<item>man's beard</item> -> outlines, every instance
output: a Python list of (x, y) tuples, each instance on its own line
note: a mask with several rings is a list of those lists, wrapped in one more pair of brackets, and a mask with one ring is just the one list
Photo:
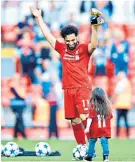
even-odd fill
[(77, 43), (73, 43), (75, 44), (72, 46), (67, 45), (67, 48), (70, 50), (74, 50), (77, 46), (79, 42), (75, 42)]

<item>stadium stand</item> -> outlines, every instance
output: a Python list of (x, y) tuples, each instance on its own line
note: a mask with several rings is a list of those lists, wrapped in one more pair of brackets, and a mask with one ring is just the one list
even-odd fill
[[(47, 127), (49, 123), (50, 102), (48, 98), (43, 98), (43, 90), (42, 83), (43, 79), (51, 79), (50, 81), (53, 86), (57, 82), (61, 83), (61, 65), (60, 61), (59, 56), (53, 61), (54, 68), (57, 67), (58, 74), (59, 76), (52, 78), (53, 73), (50, 69), (47, 74), (43, 75), (43, 64), (44, 58), (41, 57), (41, 51), (48, 53), (49, 64), (52, 59), (52, 51), (51, 47), (47, 44), (42, 35), (33, 18), (29, 13), (27, 16), (27, 29), (21, 27), (19, 30), (19, 21), (15, 24), (2, 24), (1, 30), (2, 36), (2, 45), (1, 58), (11, 58), (14, 62), (15, 68), (13, 77), (3, 77), (1, 86), (2, 108), (3, 113), (9, 110), (9, 116), (13, 115), (10, 109), (10, 99), (12, 98), (12, 94), (10, 90), (11, 82), (16, 81), (16, 75), (20, 72), (20, 86), (24, 88), (26, 101), (28, 99), (27, 110), (24, 114), (25, 120), (27, 117), (26, 112), (29, 114), (28, 118), (29, 124), (26, 119), (25, 123), (26, 127), (34, 128), (32, 127)], [(104, 34), (109, 30), (111, 37), (111, 41), (109, 45), (107, 45), (111, 50), (114, 39), (112, 34), (114, 30), (120, 30), (124, 32), (126, 41), (128, 41), (130, 46), (128, 56), (129, 56), (128, 67), (128, 73), (127, 75), (131, 83), (132, 89), (132, 107), (135, 108), (135, 45), (135, 24), (131, 24), (125, 23), (121, 24), (110, 21), (108, 21), (108, 28), (100, 29), (100, 36), (104, 42)], [(89, 69), (89, 73), (93, 86), (101, 86), (107, 93), (112, 100), (114, 92), (114, 88), (116, 84), (117, 78), (115, 71), (116, 68), (114, 64), (111, 60), (111, 52), (108, 50), (107, 62), (105, 66), (106, 71), (106, 75), (96, 75), (96, 66), (93, 58), (91, 59), (91, 63)], [(33, 51), (36, 58), (36, 65), (34, 68), (33, 73), (34, 81), (31, 81), (28, 75), (22, 73), (22, 63), (20, 58), (24, 50), (24, 56), (30, 49)], [(88, 43), (90, 40), (91, 27), (89, 22), (81, 24), (81, 19), (79, 28), (80, 34), (80, 42)], [(70, 127), (68, 122), (64, 119), (63, 115), (64, 113), (63, 106), (60, 106), (57, 111), (57, 121), (61, 133), (61, 128), (66, 129)], [(8, 122), (3, 116), (2, 120), (3, 134), (6, 127), (13, 127), (13, 123)], [(52, 33), (57, 39), (61, 40), (60, 35), (60, 28), (55, 30), (53, 28)], [(19, 42), (23, 38), (30, 39), (27, 44), (24, 40), (24, 44)], [(21, 38), (17, 38), (21, 31)], [(135, 126), (135, 124), (131, 120), (131, 125)], [(56, 96), (59, 96), (59, 92), (56, 92)], [(78, 18), (80, 14), (78, 10)], [(55, 24), (47, 24), (52, 26)], [(6, 64), (7, 68), (11, 68)], [(27, 64), (30, 64), (29, 60)], [(6, 71), (3, 68), (2, 71)], [(52, 76), (49, 78), (48, 75)], [(85, 10), (86, 14), (88, 14)], [(61, 96), (62, 94), (60, 90)], [(115, 123), (114, 126), (115, 129)]]

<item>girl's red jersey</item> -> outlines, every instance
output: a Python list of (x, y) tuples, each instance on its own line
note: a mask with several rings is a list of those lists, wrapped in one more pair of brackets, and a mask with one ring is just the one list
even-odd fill
[(92, 120), (92, 122), (90, 128), (90, 138), (95, 138), (106, 137), (110, 138), (111, 136), (111, 124), (112, 114), (107, 116), (106, 119), (102, 118), (101, 117), (99, 114), (98, 115), (94, 109), (92, 110), (90, 110), (89, 114), (89, 118), (93, 119)]

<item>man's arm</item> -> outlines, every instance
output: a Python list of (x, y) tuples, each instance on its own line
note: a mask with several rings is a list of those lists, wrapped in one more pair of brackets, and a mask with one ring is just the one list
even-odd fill
[(97, 32), (99, 26), (92, 25), (92, 32), (91, 39), (91, 43), (88, 44), (88, 51), (90, 56), (94, 51), (96, 48), (98, 44), (98, 33), (97, 35), (98, 30)]
[(32, 7), (30, 7), (30, 9), (33, 15), (34, 15), (37, 22), (44, 36), (48, 41), (53, 48), (55, 49), (55, 45), (56, 41), (55, 37), (52, 35), (49, 29), (43, 20), (41, 13), (41, 10), (36, 9)]
[(98, 10), (94, 8), (92, 8), (91, 13), (91, 15), (96, 16), (92, 18), (91, 22), (92, 26), (92, 30), (91, 43), (89, 43), (88, 48), (89, 55), (91, 55), (96, 48), (98, 44), (98, 32), (97, 34), (99, 26), (104, 23), (104, 19), (101, 12)]

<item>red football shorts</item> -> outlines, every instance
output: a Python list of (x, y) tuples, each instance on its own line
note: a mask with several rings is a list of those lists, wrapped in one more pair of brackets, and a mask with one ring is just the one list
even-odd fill
[(65, 113), (65, 117), (66, 119), (70, 119), (78, 117), (80, 117), (80, 114), (88, 114), (89, 110), (88, 111), (89, 103), (90, 95), (91, 93), (91, 89), (87, 87), (82, 87), (78, 88), (74, 88), (66, 89), (64, 91), (64, 101)]

